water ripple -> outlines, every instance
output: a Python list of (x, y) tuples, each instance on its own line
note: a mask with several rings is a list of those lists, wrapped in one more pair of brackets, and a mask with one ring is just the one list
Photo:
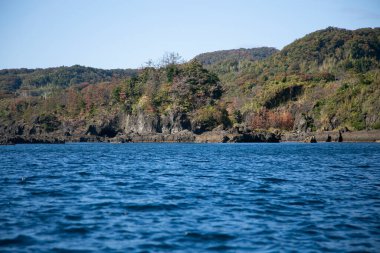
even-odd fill
[(373, 143), (351, 144), (347, 143), (307, 144), (283, 143), (277, 144), (127, 144), (120, 145), (98, 144), (32, 145), (0, 146), (0, 252), (290, 252), (377, 252), (380, 246), (380, 145)]

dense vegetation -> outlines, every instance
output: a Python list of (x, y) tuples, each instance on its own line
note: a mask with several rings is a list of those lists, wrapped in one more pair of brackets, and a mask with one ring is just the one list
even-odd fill
[(8, 69), (0, 70), (0, 92), (13, 92), (22, 89), (26, 90), (29, 89), (33, 89), (48, 86), (52, 86), (60, 88), (66, 88), (73, 85), (84, 83), (94, 84), (100, 82), (111, 81), (115, 79), (125, 78), (136, 74), (136, 70), (129, 69), (123, 70), (119, 69), (109, 70), (105, 70), (75, 65), (70, 67), (63, 67), (43, 69)]
[(70, 121), (79, 121), (90, 122), (109, 118), (113, 115), (138, 115), (166, 115), (180, 112), (189, 115), (193, 124), (203, 131), (211, 130), (219, 125), (225, 128), (243, 125), (252, 129), (271, 129), (303, 131), (334, 130), (344, 127), (355, 130), (380, 128), (380, 64), (380, 29), (361, 29), (352, 31), (330, 27), (307, 35), (303, 38), (297, 40), (280, 51), (273, 48), (266, 48), (227, 50), (202, 54), (187, 63), (178, 62), (175, 56), (154, 67), (150, 65), (139, 70), (103, 70), (78, 66), (43, 69), (16, 69), (0, 71), (0, 124), (9, 125), (18, 122), (35, 122), (43, 119), (47, 120), (46, 131), (54, 131), (54, 124)]
[(241, 61), (246, 60), (251, 61), (262, 60), (279, 51), (277, 49), (269, 47), (262, 47), (258, 48), (244, 49), (244, 48), (228, 50), (224, 50), (200, 54), (194, 58), (199, 61), (202, 65), (213, 65), (222, 62), (235, 62), (237, 63)]
[(216, 63), (206, 67), (213, 72), (217, 73), (226, 91), (224, 99), (230, 103), (232, 110), (240, 109), (245, 116), (246, 121), (258, 127), (263, 127), (267, 128), (276, 125), (268, 120), (267, 113), (281, 115), (290, 113), (296, 124), (295, 128), (301, 130), (321, 130), (336, 129), (342, 127), (359, 130), (369, 128), (380, 128), (380, 105), (378, 101), (380, 90), (379, 62), (380, 58), (380, 28), (373, 29), (367, 28), (353, 31), (329, 27), (329, 28), (311, 33), (287, 46), (282, 50), (261, 61), (252, 61), (244, 59), (237, 64), (234, 59)]

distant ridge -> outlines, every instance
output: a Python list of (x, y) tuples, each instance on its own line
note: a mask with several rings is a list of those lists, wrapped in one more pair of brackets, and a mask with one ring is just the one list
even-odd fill
[(223, 50), (205, 53), (200, 54), (195, 57), (194, 58), (204, 65), (209, 65), (224, 61), (237, 61), (246, 60), (255, 61), (264, 59), (279, 51), (275, 48), (271, 47), (260, 47), (256, 48), (252, 48), (248, 49), (243, 48), (237, 49)]

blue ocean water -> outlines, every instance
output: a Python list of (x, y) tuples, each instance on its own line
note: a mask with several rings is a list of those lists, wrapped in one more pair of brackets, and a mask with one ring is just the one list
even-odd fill
[(277, 144), (81, 144), (0, 146), (0, 252), (289, 252), (380, 252), (380, 143), (321, 143), (315, 144), (281, 143)]

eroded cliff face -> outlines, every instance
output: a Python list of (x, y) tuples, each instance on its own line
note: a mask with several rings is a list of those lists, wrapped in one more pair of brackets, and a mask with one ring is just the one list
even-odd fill
[(135, 115), (127, 115), (125, 121), (124, 132), (127, 133), (136, 133), (141, 134), (154, 133), (161, 132), (160, 125), (160, 119), (158, 115), (147, 115), (143, 113), (139, 113)]
[(135, 133), (140, 134), (153, 134), (157, 133), (168, 134), (174, 134), (186, 130), (191, 130), (191, 124), (189, 119), (186, 113), (169, 111), (171, 112), (164, 115), (154, 114), (148, 114), (142, 111), (140, 111), (135, 114), (129, 114), (125, 116), (125, 124), (123, 128), (125, 134)]
[[(77, 142), (115, 142), (119, 143), (128, 142), (198, 142), (202, 143), (213, 142), (269, 142), (292, 141), (303, 141), (310, 137), (314, 137), (318, 142), (323, 141), (338, 141), (338, 132), (334, 131), (317, 133), (313, 132), (303, 131), (297, 134), (287, 133), (283, 134), (279, 132), (273, 133), (265, 131), (258, 132), (248, 128), (243, 125), (226, 129), (221, 125), (211, 131), (207, 131), (197, 135), (195, 124), (192, 130), (191, 118), (186, 114), (178, 112), (172, 112), (165, 115), (153, 115), (140, 112), (136, 114), (123, 114), (109, 115), (100, 119), (89, 122), (85, 120), (60, 120), (54, 117), (38, 117), (33, 119), (29, 122), (13, 122), (7, 125), (0, 124), (0, 144), (35, 143), (54, 143)], [(379, 135), (380, 131), (375, 131), (348, 132), (341, 130), (343, 141), (375, 141), (380, 139)], [(307, 125), (304, 120), (302, 127), (306, 127)]]
[(281, 136), (268, 133), (257, 133), (250, 131), (236, 131), (233, 129), (224, 129), (222, 125), (213, 130), (200, 133), (196, 124), (193, 124), (189, 115), (185, 113), (177, 111), (171, 111), (164, 115), (154, 114), (150, 114), (143, 111), (140, 111), (134, 114), (120, 113), (112, 115), (107, 115), (101, 118), (86, 120), (81, 119), (73, 120), (68, 120), (46, 117), (40, 117), (35, 119), (30, 122), (14, 122), (9, 125), (0, 125), (0, 143), (4, 144), (21, 143), (53, 143), (76, 142), (278, 142)]
[(186, 113), (176, 112), (171, 112), (167, 115), (162, 115), (161, 117), (162, 129), (162, 133), (167, 134), (175, 134), (185, 130), (191, 130), (191, 122), (187, 114)]

